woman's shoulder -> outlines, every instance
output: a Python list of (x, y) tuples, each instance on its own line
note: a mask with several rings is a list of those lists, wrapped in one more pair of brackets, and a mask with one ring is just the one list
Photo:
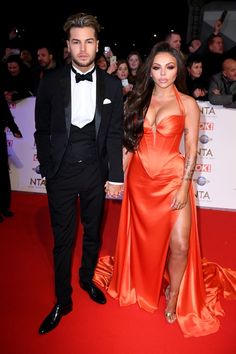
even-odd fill
[(184, 107), (185, 114), (188, 116), (189, 115), (193, 115), (197, 114), (198, 115), (200, 111), (199, 107), (195, 98), (191, 97), (191, 96), (186, 94), (180, 93), (180, 96), (182, 103)]
[(191, 96), (187, 94), (181, 93), (180, 92), (180, 96), (182, 103), (188, 107), (193, 107), (198, 106), (196, 101), (195, 98), (194, 98)]

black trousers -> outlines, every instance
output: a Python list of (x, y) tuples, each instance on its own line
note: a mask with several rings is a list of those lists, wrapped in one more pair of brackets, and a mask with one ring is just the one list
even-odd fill
[(83, 226), (83, 241), (81, 266), (79, 270), (79, 276), (82, 281), (92, 281), (100, 247), (100, 230), (104, 206), (105, 192), (98, 161), (68, 163), (64, 161), (60, 169), (56, 176), (46, 181), (46, 185), (52, 226), (54, 237), (54, 256), (55, 278), (55, 289), (57, 301), (61, 303), (66, 303), (71, 301), (71, 295), (72, 291), (71, 282), (71, 273), (72, 255), (77, 223), (77, 216), (78, 212), (77, 208), (78, 194), (80, 199), (80, 212), (81, 222)]

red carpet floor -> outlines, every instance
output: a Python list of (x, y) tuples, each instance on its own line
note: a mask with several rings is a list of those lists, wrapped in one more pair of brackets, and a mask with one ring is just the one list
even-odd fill
[[(0, 227), (1, 241), (0, 264), (1, 269), (0, 336), (0, 354), (181, 354), (236, 354), (236, 301), (222, 301), (225, 312), (225, 316), (221, 318), (221, 327), (218, 333), (206, 337), (194, 338), (184, 338), (177, 324), (169, 325), (165, 322), (163, 314), (164, 308), (164, 298), (161, 302), (160, 309), (154, 314), (149, 314), (135, 306), (120, 308), (117, 302), (108, 296), (106, 305), (98, 305), (90, 300), (87, 294), (79, 288), (77, 278), (77, 271), (80, 262), (81, 234), (80, 226), (74, 254), (72, 279), (74, 308), (72, 313), (63, 318), (59, 326), (52, 332), (41, 337), (37, 333), (39, 325), (54, 303), (53, 286), (53, 275), (51, 250), (52, 246), (52, 239), (47, 204), (46, 195), (13, 192), (12, 209), (15, 213), (15, 217), (4, 220)], [(203, 256), (224, 266), (236, 269), (236, 212), (206, 210), (200, 209), (198, 213), (199, 229), (201, 240)], [(120, 202), (107, 201), (102, 254), (110, 254), (114, 252), (115, 241), (120, 209)]]

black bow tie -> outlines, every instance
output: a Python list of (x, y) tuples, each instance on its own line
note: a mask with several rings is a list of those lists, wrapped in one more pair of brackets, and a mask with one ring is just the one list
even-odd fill
[(75, 79), (77, 84), (78, 82), (86, 80), (91, 82), (93, 81), (92, 74), (94, 72), (95, 68), (95, 66), (93, 70), (85, 74), (81, 74), (76, 71), (73, 67), (74, 66), (71, 66), (72, 70), (75, 74)]

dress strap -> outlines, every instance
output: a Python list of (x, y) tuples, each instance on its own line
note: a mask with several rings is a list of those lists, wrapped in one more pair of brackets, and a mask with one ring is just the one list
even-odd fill
[(183, 103), (181, 99), (180, 94), (177, 89), (175, 85), (174, 86), (174, 92), (179, 105), (180, 110), (182, 115), (185, 116), (185, 111)]

